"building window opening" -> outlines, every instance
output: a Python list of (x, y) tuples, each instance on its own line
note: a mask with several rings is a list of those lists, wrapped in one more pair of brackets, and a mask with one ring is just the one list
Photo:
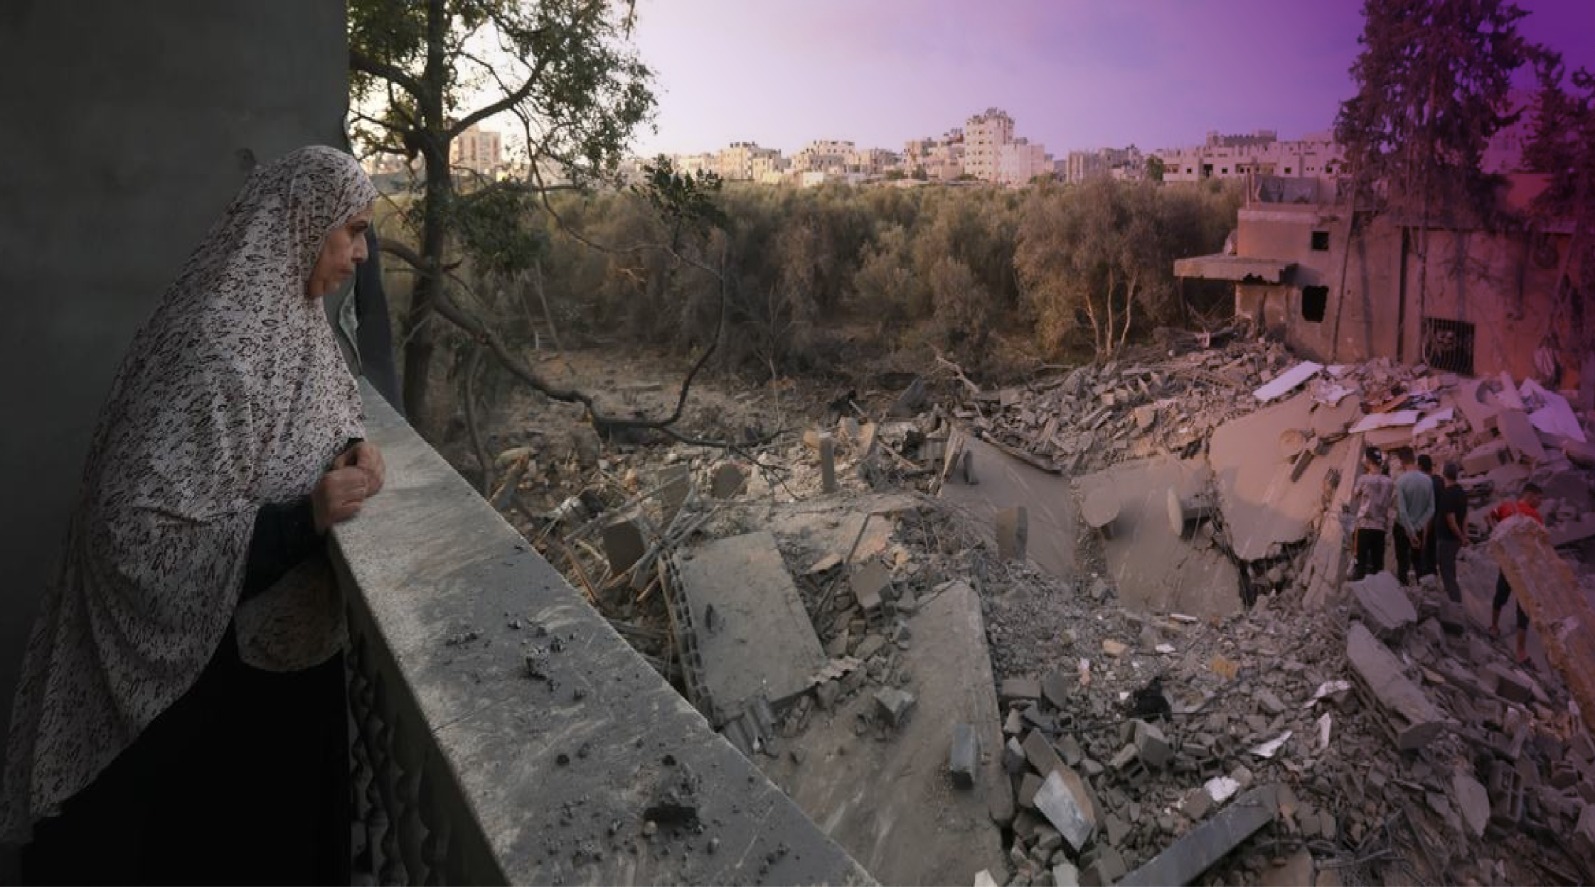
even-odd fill
[(1324, 321), (1327, 308), (1329, 287), (1325, 286), (1303, 286), (1301, 297), (1301, 311), (1303, 320), (1315, 323), (1320, 323)]
[(1288, 166), (1284, 168), (1284, 174), (1288, 175), (1292, 174), (1292, 167)]
[(1470, 376), (1474, 374), (1474, 356), (1475, 324), (1449, 319), (1425, 317), (1423, 323), (1422, 359), (1430, 367), (1436, 370)]
[(1311, 249), (1314, 251), (1328, 251), (1330, 247), (1330, 235), (1328, 231), (1313, 231), (1311, 234)]

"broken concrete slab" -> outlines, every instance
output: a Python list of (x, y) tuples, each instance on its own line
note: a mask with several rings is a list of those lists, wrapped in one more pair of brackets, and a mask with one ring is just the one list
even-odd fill
[(1517, 603), (1527, 613), (1544, 646), (1548, 660), (1566, 682), (1588, 728), (1595, 729), (1595, 623), (1595, 612), (1567, 562), (1551, 546), (1545, 529), (1527, 517), (1514, 517), (1498, 526), (1490, 541), (1490, 550), (1511, 585)]
[(1484, 380), (1469, 378), (1460, 381), (1452, 402), (1463, 414), (1474, 434), (1481, 434), (1494, 427), (1494, 418), (1500, 409), (1492, 403), (1487, 403), (1482, 399)]
[(1417, 620), (1417, 612), (1397, 579), (1387, 572), (1379, 572), (1366, 577), (1359, 581), (1348, 583), (1348, 587), (1366, 619), (1366, 623), (1375, 636), (1387, 641), (1397, 640), (1403, 631)]
[(1535, 464), (1545, 461), (1547, 455), (1538, 434), (1526, 414), (1519, 409), (1505, 409), (1496, 416), (1498, 427), (1509, 450), (1516, 459), (1525, 460)]
[[(1234, 555), (1244, 562), (1278, 555), (1287, 546), (1303, 540), (1322, 513), (1324, 481), (1332, 466), (1339, 464), (1347, 443), (1341, 440), (1307, 466), (1297, 481), (1291, 481), (1292, 465), (1278, 461), (1273, 451), (1281, 431), (1307, 426), (1315, 401), (1305, 392), (1286, 402), (1224, 424), (1214, 431), (1209, 441), (1209, 459), (1217, 486), (1218, 498)], [(1355, 399), (1347, 399), (1340, 407), (1325, 408), (1350, 418), (1358, 408)]]
[(1146, 721), (1135, 720), (1132, 740), (1136, 748), (1138, 757), (1149, 767), (1158, 768), (1164, 766), (1172, 759), (1173, 751), (1167, 739), (1160, 729)]
[(994, 521), (998, 510), (1022, 506), (1026, 509), (1027, 526), (1026, 557), (1054, 577), (1069, 578), (1075, 574), (1076, 530), (1073, 493), (1069, 480), (1023, 463), (987, 443), (955, 429), (949, 442), (959, 441), (982, 467), (979, 485), (943, 484), (939, 495), (943, 500), (965, 507), (976, 520)]
[(1287, 394), (1314, 377), (1323, 369), (1323, 365), (1310, 361), (1304, 361), (1281, 373), (1271, 381), (1252, 393), (1261, 402), (1269, 402)]
[(1068, 768), (1061, 768), (1051, 772), (1035, 794), (1034, 804), (1077, 854), (1083, 848), (1097, 827), (1092, 804), (1086, 796), (1083, 781)]
[(1137, 885), (1180, 885), (1193, 883), (1201, 874), (1245, 840), (1277, 817), (1279, 812), (1276, 786), (1266, 785), (1252, 790), (1238, 798), (1224, 811), (1188, 832), (1152, 859), (1117, 882), (1130, 887)]
[(1199, 533), (1191, 543), (1181, 543), (1168, 535), (1167, 492), (1173, 488), (1181, 497), (1193, 497), (1207, 489), (1209, 474), (1201, 461), (1161, 457), (1125, 462), (1076, 480), (1078, 495), (1086, 501), (1102, 490), (1109, 490), (1120, 505), (1113, 535), (1101, 542), (1110, 577), (1125, 602), (1134, 608), (1156, 612), (1181, 612), (1204, 618), (1228, 616), (1241, 608), (1236, 567), (1205, 535)]
[(832, 716), (812, 719), (806, 731), (783, 742), (803, 752), (808, 762), (799, 767), (785, 755), (775, 758), (756, 756), (756, 763), (829, 835), (848, 850), (881, 883), (971, 883), (978, 870), (1006, 871), (998, 824), (1012, 823), (1016, 810), (1011, 783), (997, 754), (980, 755), (972, 789), (954, 791), (948, 786), (949, 724), (973, 724), (980, 748), (994, 750), (1002, 747), (997, 701), (979, 596), (960, 581), (928, 600), (913, 618), (914, 645), (896, 653), (901, 669), (914, 676), (914, 709), (886, 743), (854, 734), (859, 715), (872, 716), (876, 702), (867, 691), (840, 701)]
[(1554, 547), (1573, 544), (1595, 536), (1595, 511), (1583, 515), (1576, 521), (1560, 522), (1548, 528), (1548, 541)]
[(1318, 535), (1302, 573), (1302, 583), (1306, 590), (1303, 596), (1303, 605), (1310, 609), (1322, 609), (1341, 587), (1341, 579), (1346, 573), (1349, 546), (1345, 544), (1351, 529), (1348, 509), (1354, 492), (1358, 466), (1363, 448), (1360, 436), (1352, 436), (1337, 472), (1326, 475), (1325, 484), (1334, 482), (1334, 493), (1320, 520)]
[(1353, 623), (1348, 630), (1346, 654), (1354, 673), (1370, 691), (1384, 711), (1398, 748), (1405, 750), (1421, 748), (1439, 735), (1444, 727), (1444, 717), (1418, 686), (1404, 676), (1400, 661), (1360, 623)]
[(1000, 510), (995, 517), (995, 531), (999, 557), (1006, 561), (1024, 561), (1026, 557), (1029, 529), (1027, 508), (1021, 506)]
[(715, 725), (739, 713), (744, 705), (761, 693), (775, 706), (807, 690), (810, 676), (828, 662), (773, 536), (765, 531), (711, 541), (675, 557), (687, 605), (695, 621), (693, 632), (702, 662), (704, 687), (712, 701)]

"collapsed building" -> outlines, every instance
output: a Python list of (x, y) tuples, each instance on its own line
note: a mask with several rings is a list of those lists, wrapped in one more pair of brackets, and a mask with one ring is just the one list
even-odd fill
[[(1595, 372), (1587, 345), (1592, 322), (1568, 285), (1573, 226), (1570, 221), (1544, 222), (1492, 231), (1476, 221), (1450, 217), (1424, 219), (1392, 212), (1375, 212), (1356, 205), (1343, 190), (1326, 189), (1320, 180), (1256, 176), (1239, 213), (1232, 251), (1176, 261), (1177, 277), (1234, 282), (1236, 314), (1274, 332), (1298, 354), (1323, 362), (1362, 361), (1380, 357), (1466, 375), (1494, 376), (1504, 371), (1517, 378), (1555, 376), (1557, 370)], [(1545, 175), (1507, 175), (1500, 202), (1507, 212), (1523, 211), (1546, 186)]]
[[(519, 508), (518, 526), (705, 717), (881, 883), (1586, 883), (1595, 842), (1595, 746), (1590, 739), (1588, 622), (1595, 572), (1591, 375), (1564, 393), (1505, 372), (1486, 378), (1383, 358), (1331, 365), (1300, 359), (1282, 344), (1234, 329), (1204, 336), (1170, 331), (1113, 361), (990, 391), (973, 384), (870, 393), (798, 442), (726, 450), (685, 445), (574, 447), (559, 509)], [(1363, 448), (1408, 446), (1463, 465), (1475, 539), (1458, 566), (1465, 602), (1455, 607), (1430, 583), (1404, 589), (1387, 573), (1348, 583), (1349, 502)], [(1532, 617), (1534, 663), (1522, 664), (1485, 632), (1496, 575), (1505, 569)], [(1532, 479), (1547, 491), (1546, 528), (1506, 527), (1492, 541), (1482, 511)], [(564, 458), (547, 444), (508, 451), (506, 465)]]

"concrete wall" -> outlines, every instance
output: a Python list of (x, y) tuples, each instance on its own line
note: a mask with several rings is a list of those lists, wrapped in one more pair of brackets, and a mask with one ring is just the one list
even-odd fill
[(172, 0), (154, 5), (104, 0), (5, 0), (0, 9), (0, 118), (8, 125), (0, 167), (0, 289), (7, 307), (0, 328), (0, 413), (0, 488), (6, 492), (6, 507), (0, 510), (0, 561), (7, 576), (0, 591), (0, 738), (7, 730), (21, 653), (42, 591), (56, 560), (94, 422), (124, 349), (176, 271), (242, 183), (250, 157), (266, 160), (310, 142), (338, 144), (347, 83), (343, 4), (312, 0)]
[[(1236, 310), (1280, 334), (1302, 355), (1320, 360), (1359, 361), (1383, 355), (1414, 364), (1425, 359), (1423, 317), (1464, 322), (1474, 326), (1473, 369), (1476, 375), (1494, 375), (1506, 369), (1519, 379), (1533, 374), (1532, 355), (1549, 329), (1559, 329), (1564, 345), (1573, 341), (1566, 328), (1569, 318), (1551, 316), (1557, 267), (1533, 262), (1523, 237), (1437, 229), (1429, 232), (1427, 280), (1420, 300), (1421, 233), (1385, 216), (1364, 220), (1353, 233), (1343, 210), (1320, 208), (1242, 209), (1239, 219), (1236, 249), (1240, 255), (1296, 262), (1289, 285), (1237, 285)], [(1305, 287), (1328, 287), (1328, 300), (1322, 321), (1309, 320), (1303, 309)], [(1312, 249), (1312, 232), (1327, 234), (1328, 250)], [(1566, 249), (1566, 236), (1556, 235), (1558, 248)]]

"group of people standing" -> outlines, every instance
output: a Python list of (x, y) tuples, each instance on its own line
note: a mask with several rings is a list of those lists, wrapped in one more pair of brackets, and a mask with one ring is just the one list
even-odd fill
[[(1457, 578), (1457, 562), (1461, 550), (1472, 544), (1467, 532), (1469, 513), (1468, 493), (1459, 485), (1461, 467), (1455, 462), (1448, 462), (1436, 474), (1432, 457), (1404, 446), (1390, 454), (1400, 467), (1395, 478), (1385, 452), (1375, 446), (1364, 451), (1363, 473), (1356, 483), (1353, 499), (1355, 563), (1351, 580), (1356, 581), (1386, 568), (1386, 536), (1394, 537), (1395, 576), (1402, 585), (1412, 585), (1437, 574), (1449, 600), (1457, 604), (1463, 600)], [(1504, 501), (1486, 513), (1491, 526), (1515, 515), (1523, 515), (1544, 524), (1538, 508), (1543, 493), (1539, 487), (1529, 482), (1518, 499)], [(1491, 637), (1499, 635), (1499, 617), (1512, 593), (1504, 573), (1498, 575), (1492, 606)], [(1517, 607), (1517, 660), (1526, 661), (1527, 614)]]

